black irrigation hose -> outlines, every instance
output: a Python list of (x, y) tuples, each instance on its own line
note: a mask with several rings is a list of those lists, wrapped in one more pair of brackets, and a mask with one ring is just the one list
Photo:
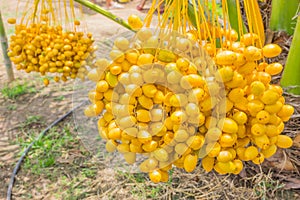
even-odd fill
[(11, 200), (13, 185), (14, 185), (15, 177), (17, 174), (22, 163), (22, 162), (31, 148), (34, 144), (37, 141), (42, 138), (45, 134), (47, 132), (53, 127), (72, 113), (77, 109), (86, 103), (86, 101), (83, 101), (82, 103), (75, 107), (59, 118), (53, 122), (41, 132), (35, 140), (25, 149), (17, 163), (13, 171), (13, 173), (11, 176), (10, 181), (8, 186), (7, 195), (7, 200)]

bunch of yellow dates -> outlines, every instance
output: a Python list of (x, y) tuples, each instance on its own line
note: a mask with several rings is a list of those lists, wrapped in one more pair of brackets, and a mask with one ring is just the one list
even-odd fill
[[(93, 44), (94, 40), (89, 32), (86, 36), (83, 32), (71, 31), (64, 31), (61, 25), (57, 25), (55, 26), (49, 25), (46, 13), (41, 19), (43, 20), (39, 23), (32, 23), (28, 25), (20, 24), (15, 24), (15, 34), (10, 37), (10, 42), (8, 54), (11, 60), (16, 66), (17, 70), (23, 70), (28, 73), (33, 72), (38, 72), (42, 75), (53, 75), (54, 81), (58, 82), (60, 80), (65, 81), (69, 78), (75, 79), (77, 77), (83, 79), (88, 72), (85, 66), (88, 62), (94, 58), (93, 52), (95, 51)], [(77, 21), (74, 21), (74, 26), (79, 26), (81, 22)], [(44, 81), (45, 85), (49, 85), (49, 80), (45, 78)], [(9, 18), (9, 23), (15, 23), (15, 20)]]
[(213, 58), (218, 68), (218, 72), (222, 75), (226, 93), (226, 119), (230, 121), (227, 131), (216, 128), (212, 130), (208, 130), (207, 134), (213, 131), (213, 136), (217, 141), (213, 146), (212, 150), (202, 159), (202, 166), (207, 171), (216, 170), (219, 174), (236, 173), (243, 167), (242, 161), (251, 161), (256, 164), (261, 164), (265, 158), (268, 158), (277, 152), (277, 147), (282, 148), (288, 148), (292, 146), (292, 139), (288, 136), (281, 134), (284, 129), (284, 122), (288, 121), (295, 110), (291, 105), (287, 105), (283, 96), (283, 91), (281, 87), (277, 85), (271, 84), (272, 75), (279, 75), (284, 67), (278, 62), (272, 63), (266, 63), (267, 58), (272, 58), (278, 56), (281, 52), (281, 48), (275, 44), (268, 44), (260, 48), (253, 45), (258, 42), (258, 35), (248, 33), (241, 36), (241, 41), (237, 41), (238, 37), (234, 30), (228, 31), (224, 34), (227, 39), (226, 43), (223, 48), (219, 49), (214, 57), (211, 46), (207, 45), (206, 47), (208, 51)]
[(88, 95), (91, 103), (84, 111), (86, 116), (91, 117), (100, 116), (98, 123), (99, 134), (106, 142), (106, 148), (108, 152), (119, 151), (130, 165), (135, 163), (138, 153), (146, 157), (139, 165), (141, 171), (149, 173), (150, 179), (155, 183), (168, 181), (168, 171), (174, 166), (184, 169), (188, 172), (192, 172), (195, 168), (200, 157), (203, 168), (207, 171), (214, 170), (221, 174), (231, 173), (236, 174), (240, 173), (243, 168), (243, 161), (251, 161), (256, 164), (261, 164), (265, 158), (272, 156), (278, 148), (289, 148), (292, 144), (292, 140), (288, 136), (280, 135), (284, 128), (284, 122), (288, 120), (293, 113), (293, 107), (285, 104), (282, 95), (282, 89), (278, 86), (270, 84), (271, 76), (280, 73), (282, 66), (278, 63), (268, 64), (262, 61), (264, 57), (270, 57), (277, 56), (281, 50), (276, 44), (266, 45), (262, 50), (243, 42), (233, 42), (224, 49), (220, 49), (214, 57), (210, 51), (197, 46), (197, 42), (186, 37), (163, 34), (155, 35), (151, 29), (142, 28), (136, 34), (136, 39), (133, 43), (123, 37), (116, 38), (110, 54), (111, 61), (100, 59), (96, 62), (96, 69), (89, 72), (88, 78), (96, 83), (95, 89), (90, 91)]

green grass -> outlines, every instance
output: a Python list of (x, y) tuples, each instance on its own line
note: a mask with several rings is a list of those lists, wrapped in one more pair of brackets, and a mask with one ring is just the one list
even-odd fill
[(27, 116), (24, 122), (20, 123), (18, 127), (22, 129), (20, 130), (27, 131), (31, 131), (32, 126), (35, 125), (41, 125), (45, 123), (42, 117), (43, 116), (37, 115), (31, 115)]
[(18, 84), (11, 86), (6, 85), (5, 87), (1, 89), (1, 92), (4, 97), (14, 100), (21, 96), (21, 95), (29, 93), (35, 93), (37, 92), (34, 86), (28, 86), (27, 84), (23, 84), (19, 83)]
[(11, 104), (7, 106), (7, 109), (12, 111), (17, 109), (17, 105), (13, 104)]
[(168, 182), (167, 183), (157, 184), (155, 185), (149, 184), (149, 179), (147, 178), (147, 174), (143, 173), (135, 173), (127, 172), (125, 168), (125, 171), (117, 170), (116, 173), (118, 179), (122, 180), (126, 180), (126, 183), (130, 183), (128, 184), (133, 186), (129, 186), (128, 190), (132, 193), (131, 194), (139, 199), (158, 199), (163, 192), (166, 188), (171, 186), (172, 182), (171, 183), (173, 171), (171, 169), (169, 174), (170, 178)]
[(258, 179), (256, 183), (254, 186), (254, 190), (257, 196), (261, 199), (263, 200), (272, 199), (278, 195), (277, 192), (283, 189), (284, 188), (284, 184), (280, 183), (280, 181), (279, 180), (275, 180), (271, 178), (271, 174), (263, 174), (265, 175), (261, 176), (259, 180)]
[(56, 101), (61, 101), (65, 99), (66, 98), (62, 95), (58, 96), (53, 99)]
[[(24, 162), (24, 168), (30, 170), (34, 174), (38, 175), (42, 173), (46, 174), (50, 167), (54, 166), (58, 157), (62, 155), (62, 147), (68, 147), (69, 144), (74, 143), (76, 139), (71, 133), (68, 127), (66, 127), (60, 131), (55, 128), (51, 129), (48, 134), (47, 134), (42, 138), (36, 141), (29, 152), (29, 153)], [(24, 149), (34, 140), (35, 140), (36, 134), (31, 134), (31, 137), (26, 140), (20, 138), (18, 142)], [(34, 122), (39, 120), (40, 117), (32, 116), (27, 120), (27, 124)], [(52, 176), (52, 172), (48, 175)]]
[(91, 167), (85, 168), (82, 169), (82, 174), (84, 177), (91, 178), (95, 177), (96, 173), (97, 175), (97, 169), (99, 169), (95, 166), (93, 167), (92, 165)]

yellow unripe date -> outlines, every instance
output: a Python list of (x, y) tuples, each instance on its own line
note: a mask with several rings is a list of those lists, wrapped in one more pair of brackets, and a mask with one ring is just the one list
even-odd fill
[(223, 133), (221, 136), (219, 141), (222, 147), (232, 147), (236, 141), (237, 139), (237, 135), (235, 134), (231, 134)]
[(140, 109), (136, 111), (136, 119), (141, 122), (149, 122), (151, 120), (151, 116), (149, 111), (148, 110)]
[(129, 43), (128, 39), (127, 39), (123, 37), (119, 37), (115, 39), (114, 44), (116, 47), (123, 51), (128, 49), (129, 47)]
[(152, 64), (154, 59), (154, 56), (151, 54), (141, 54), (138, 59), (137, 61), (137, 65), (141, 66), (149, 64)]
[(106, 92), (107, 91), (109, 87), (108, 83), (104, 80), (102, 80), (98, 82), (96, 86), (96, 91), (100, 93), (102, 92)]
[(249, 46), (247, 47), (246, 47), (244, 51), (244, 55), (248, 61), (253, 61), (260, 60), (262, 58), (261, 51), (259, 48), (253, 46)]
[(125, 56), (123, 52), (119, 50), (112, 50), (109, 55), (110, 55), (110, 58), (115, 62), (120, 63), (124, 61), (125, 57)]
[(277, 63), (273, 63), (266, 66), (265, 71), (266, 72), (271, 75), (273, 76), (274, 75), (280, 74), (283, 69), (283, 68), (282, 64), (275, 62)]
[(244, 92), (243, 89), (239, 88), (235, 88), (231, 90), (228, 95), (229, 100), (235, 103), (239, 102), (241, 98), (245, 97), (244, 96)]
[(216, 77), (218, 81), (222, 82), (226, 82), (231, 81), (234, 75), (233, 69), (230, 67), (223, 67), (219, 69), (218, 70), (218, 75), (220, 75)]
[(132, 29), (137, 30), (141, 28), (142, 28), (143, 24), (142, 20), (136, 15), (132, 14), (128, 17), (128, 20), (127, 18), (128, 23)]
[(259, 111), (263, 110), (264, 106), (264, 102), (263, 104), (260, 100), (255, 99), (250, 101), (249, 101), (247, 105), (247, 108), (249, 112), (255, 114), (255, 117), (256, 115)]
[(242, 171), (243, 167), (243, 162), (241, 160), (237, 159), (233, 160), (233, 162), (236, 168), (233, 173), (234, 174), (238, 174)]
[(233, 134), (231, 133), (236, 133), (238, 131), (238, 127), (237, 123), (233, 120), (229, 118), (224, 118), (226, 119), (221, 119), (218, 123), (218, 127), (224, 132), (229, 133)]
[(274, 144), (270, 145), (268, 148), (261, 150), (261, 152), (264, 156), (265, 158), (269, 158), (275, 154), (277, 150), (277, 146)]
[(189, 136), (189, 135), (186, 130), (182, 129), (177, 130), (174, 134), (174, 139), (178, 142), (183, 142), (187, 140)]
[(111, 128), (113, 129), (109, 130), (108, 135), (109, 139), (116, 140), (121, 139), (121, 129), (119, 128)]
[(250, 86), (251, 88), (251, 93), (255, 95), (255, 96), (259, 96), (263, 94), (265, 90), (265, 85), (260, 81), (256, 81), (252, 82)]
[(277, 101), (273, 104), (270, 104), (264, 106), (266, 107), (263, 109), (271, 114), (273, 114), (277, 113), (282, 109), (283, 103), (279, 101)]
[(265, 159), (264, 154), (260, 153), (258, 153), (258, 155), (253, 159), (252, 160), (253, 163), (259, 165), (263, 163), (264, 159)]
[(189, 147), (184, 143), (179, 143), (177, 144), (176, 144), (175, 148), (175, 152), (179, 154), (180, 155), (184, 154), (187, 150), (188, 152)]
[(137, 64), (137, 61), (139, 57), (139, 54), (136, 52), (126, 52), (125, 55), (126, 60), (131, 64)]
[(245, 85), (245, 81), (244, 78), (241, 74), (236, 71), (234, 71), (234, 73), (233, 77), (231, 81), (225, 83), (226, 86), (230, 88), (232, 88), (241, 87), (244, 83)]
[(229, 151), (223, 150), (221, 151), (220, 151), (217, 157), (217, 160), (220, 162), (227, 162), (233, 159), (233, 156)]
[(179, 58), (178, 60), (177, 58), (176, 64), (177, 68), (181, 71), (187, 71), (190, 63), (189, 62), (187, 59), (183, 58)]
[(215, 162), (215, 158), (207, 156), (205, 156), (202, 160), (202, 161), (201, 163), (203, 168), (206, 172), (210, 172), (214, 167)]
[(266, 124), (266, 135), (269, 137), (273, 137), (279, 135), (280, 133), (277, 126), (276, 126), (272, 124), (268, 124), (267, 126)]
[(171, 119), (173, 123), (177, 124), (184, 123), (187, 119), (187, 114), (186, 116), (185, 112), (178, 110), (180, 111), (176, 111), (171, 114)]
[(231, 161), (227, 162), (217, 162), (215, 166), (215, 170), (219, 173), (221, 174), (232, 173), (236, 170), (236, 168), (235, 164)]
[(118, 65), (115, 65), (110, 67), (110, 71), (112, 75), (117, 75), (121, 73), (122, 71), (122, 67)]
[(106, 72), (105, 79), (109, 85), (109, 86), (114, 87), (118, 84), (118, 77), (117, 76), (112, 74), (113, 73), (108, 72), (107, 74)]
[(243, 75), (247, 75), (250, 74), (254, 71), (257, 66), (256, 62), (254, 61), (250, 61), (248, 62), (247, 62), (243, 65), (239, 67), (237, 71), (239, 71), (237, 72)]
[(262, 134), (264, 135), (261, 135), (254, 137), (254, 142), (256, 145), (258, 147), (262, 149), (267, 149), (270, 145), (270, 141), (267, 135), (266, 134)]
[(279, 94), (276, 92), (272, 90), (268, 90), (266, 91), (265, 91), (260, 99), (264, 104), (272, 104), (276, 103), (276, 102), (279, 98)]
[(241, 36), (241, 42), (245, 44), (246, 46), (253, 45), (258, 39), (259, 38), (257, 34), (251, 33), (247, 33)]
[(158, 145), (158, 143), (157, 142), (152, 140), (152, 141), (147, 142), (142, 145), (142, 149), (147, 152), (152, 152), (157, 149)]
[(170, 102), (171, 106), (176, 107), (182, 107), (186, 105), (188, 103), (188, 99), (187, 99), (186, 95), (182, 94), (175, 94), (170, 97)]
[(11, 18), (7, 19), (7, 22), (10, 24), (15, 24), (16, 23), (16, 19), (14, 18)]
[(217, 157), (217, 156), (221, 150), (221, 145), (217, 142), (215, 143), (208, 143), (206, 147), (206, 153), (209, 155), (207, 156), (213, 157)]
[(124, 158), (127, 163), (131, 165), (135, 163), (136, 161), (136, 153), (132, 152), (127, 152), (123, 154)]
[(185, 157), (184, 161), (183, 166), (184, 164), (184, 168), (186, 172), (190, 172), (194, 171), (194, 168), (195, 170), (197, 164), (198, 158), (196, 155), (189, 154)]
[(247, 114), (245, 112), (239, 111), (237, 112), (235, 112), (232, 117), (232, 119), (240, 125), (242, 125), (246, 123), (248, 119)]
[(150, 158), (144, 161), (139, 165), (139, 170), (140, 168), (141, 172), (149, 172), (153, 170), (158, 166), (158, 162), (157, 160), (153, 158)]
[(265, 84), (266, 87), (269, 83), (270, 84), (271, 79), (271, 75), (265, 72), (258, 72), (256, 76), (257, 77), (257, 81), (258, 80)]
[(136, 122), (136, 118), (132, 116), (126, 116), (128, 117), (124, 117), (120, 119), (118, 124), (122, 129), (129, 128), (134, 126)]
[(277, 138), (278, 136), (276, 144), (279, 148), (289, 148), (293, 145), (293, 141), (289, 136), (285, 135), (278, 135)]
[(243, 137), (245, 138), (241, 138), (237, 139), (237, 141), (236, 146), (239, 147), (243, 147), (248, 145), (250, 141), (250, 138), (248, 137)]
[(117, 146), (117, 150), (121, 153), (125, 153), (130, 152), (130, 148), (128, 144), (122, 143), (123, 144), (120, 144)]
[(158, 149), (153, 152), (155, 158), (159, 161), (163, 162), (168, 161), (169, 158), (168, 153), (165, 149), (161, 148)]
[(282, 50), (280, 46), (276, 44), (268, 44), (266, 45), (262, 48), (262, 50), (263, 56), (267, 58), (270, 58), (278, 56), (281, 52)]
[(110, 152), (114, 152), (116, 149), (118, 144), (113, 140), (109, 140), (107, 141), (105, 146), (107, 151)]
[(88, 78), (89, 79), (95, 82), (99, 81), (100, 77), (96, 69), (94, 69), (90, 71), (87, 76)]
[(149, 172), (149, 176), (150, 180), (154, 183), (159, 183), (160, 182), (162, 178), (161, 171), (159, 170), (156, 170)]
[(236, 54), (232, 51), (226, 50), (224, 51), (220, 51), (222, 52), (217, 53), (216, 58), (216, 64), (221, 65), (233, 65), (237, 58)]
[(250, 146), (246, 148), (244, 152), (244, 156), (246, 160), (253, 160), (256, 156), (257, 158), (258, 153), (259, 153), (257, 148), (254, 146)]
[(50, 79), (45, 78), (44, 77), (43, 82), (45, 86), (48, 86), (50, 81), (48, 80)]
[(217, 128), (218, 127), (213, 127), (209, 129), (208, 128), (207, 134), (206, 132), (205, 138), (208, 142), (217, 141), (218, 141), (220, 137), (222, 134), (222, 133), (221, 129)]
[(187, 145), (194, 150), (198, 150), (199, 149), (203, 146), (204, 142), (204, 137), (201, 135), (196, 135), (189, 137), (187, 141), (186, 142)]
[(281, 109), (277, 114), (279, 117), (290, 117), (294, 112), (294, 107), (290, 105), (283, 105)]
[(142, 89), (143, 93), (146, 97), (153, 98), (158, 90), (157, 89), (155, 86), (156, 85), (150, 84), (146, 84), (142, 86)]
[(146, 41), (147, 40), (152, 36), (152, 32), (151, 29), (147, 28), (142, 28), (135, 34), (137, 34), (137, 38), (142, 41)]
[(261, 111), (259, 111), (256, 116), (256, 120), (257, 119), (259, 123), (263, 124), (267, 124), (270, 120), (270, 115), (267, 111), (263, 110)]
[(160, 171), (161, 173), (161, 182), (168, 182), (169, 178), (169, 176), (168, 172), (163, 170), (163, 167)]
[(236, 68), (237, 67), (244, 65), (246, 63), (246, 59), (244, 55), (241, 53), (236, 53), (237, 57), (237, 59), (234, 64)]
[(155, 94), (153, 98), (153, 102), (157, 104), (160, 104), (164, 102), (165, 98), (164, 93), (162, 91), (158, 90)]
[(153, 102), (151, 98), (144, 96), (146, 95), (141, 95), (143, 96), (138, 97), (138, 101), (140, 105), (147, 109), (151, 109), (153, 106)]
[(151, 141), (152, 140), (152, 136), (151, 135), (148, 131), (144, 130), (140, 130), (138, 133), (137, 137), (140, 142), (144, 144)]
[(93, 105), (89, 105), (84, 111), (85, 116), (90, 117), (94, 117), (98, 115), (102, 112), (104, 106), (103, 104), (103, 107), (99, 107), (102, 105), (98, 104), (91, 104)]
[(246, 161), (247, 160), (245, 156), (245, 152), (246, 148), (241, 146), (237, 148), (236, 149), (236, 153), (238, 158), (244, 161)]

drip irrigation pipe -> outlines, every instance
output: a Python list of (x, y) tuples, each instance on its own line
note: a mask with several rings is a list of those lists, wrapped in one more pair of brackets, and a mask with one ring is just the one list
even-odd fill
[(40, 133), (33, 142), (31, 142), (29, 146), (25, 149), (17, 163), (15, 167), (11, 176), (10, 181), (8, 186), (7, 195), (7, 200), (11, 200), (13, 186), (15, 181), (15, 177), (17, 174), (24, 159), (30, 150), (31, 148), (35, 143), (37, 141), (43, 137), (48, 131), (72, 113), (77, 109), (86, 103), (88, 101), (84, 101), (75, 107), (59, 118), (53, 122)]

